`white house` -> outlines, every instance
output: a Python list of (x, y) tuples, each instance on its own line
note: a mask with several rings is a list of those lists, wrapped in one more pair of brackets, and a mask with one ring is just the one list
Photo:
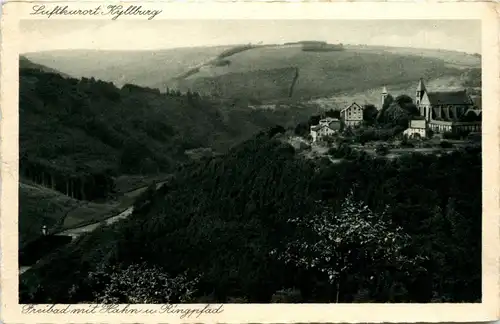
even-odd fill
[(314, 142), (318, 141), (319, 140), (325, 136), (333, 135), (339, 131), (341, 127), (341, 123), (339, 119), (331, 118), (332, 117), (327, 117), (327, 118), (320, 120), (318, 125), (312, 126), (310, 128), (310, 133)]
[(403, 133), (403, 134), (408, 136), (409, 137), (418, 137), (422, 138), (426, 137), (427, 131), (427, 121), (424, 119), (419, 120), (413, 119), (414, 120), (410, 120), (410, 122), (409, 126)]
[(345, 126), (353, 126), (361, 124), (363, 120), (363, 108), (356, 103), (354, 101), (351, 105), (342, 110), (341, 111), (341, 117), (344, 122)]

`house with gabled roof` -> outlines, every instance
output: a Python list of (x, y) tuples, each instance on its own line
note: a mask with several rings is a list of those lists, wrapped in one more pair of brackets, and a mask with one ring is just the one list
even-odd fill
[(313, 142), (316, 142), (326, 136), (330, 136), (340, 131), (341, 127), (341, 120), (334, 118), (328, 117), (320, 120), (318, 125), (310, 126), (310, 132)]
[(359, 125), (362, 123), (363, 119), (363, 108), (355, 102), (352, 103), (352, 104), (340, 111), (341, 118), (343, 122), (345, 125), (350, 127), (354, 126)]

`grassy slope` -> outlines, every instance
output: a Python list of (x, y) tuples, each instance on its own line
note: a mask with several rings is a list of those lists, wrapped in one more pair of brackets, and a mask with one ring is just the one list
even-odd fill
[(41, 229), (42, 225), (47, 225), (49, 232), (55, 232), (59, 229), (73, 227), (85, 222), (102, 219), (112, 215), (120, 205), (118, 202), (110, 203), (97, 203), (85, 202), (74, 199), (64, 195), (57, 191), (35, 184), (23, 179), (19, 186), (19, 241), (20, 247), (30, 241), (33, 241), (41, 235)]
[[(121, 194), (115, 199), (104, 203), (100, 203), (81, 201), (66, 196), (57, 191), (33, 183), (27, 180), (23, 179), (19, 186), (19, 241), (20, 247), (27, 243), (41, 236), (41, 227), (45, 224), (50, 232), (56, 232), (62, 229), (77, 227), (88, 223), (100, 221), (107, 218), (115, 215), (127, 208), (131, 206), (137, 197), (143, 191), (139, 190), (135, 190)], [(136, 189), (149, 183), (136, 180), (133, 186), (127, 186), (127, 190)], [(122, 176), (120, 180), (122, 182), (126, 181), (126, 176)], [(158, 179), (165, 180), (164, 176)], [(143, 176), (141, 180), (145, 180)]]
[[(217, 67), (207, 67), (185, 80), (183, 87), (196, 89), (203, 92), (221, 91), (224, 97), (234, 96), (251, 97), (262, 99), (278, 99), (283, 97), (283, 90), (290, 86), (294, 73), (293, 68), (298, 66), (300, 75), (295, 88), (294, 97), (304, 98), (327, 96), (337, 92), (353, 90), (361, 91), (382, 85), (398, 84), (411, 81), (423, 77), (427, 79), (453, 74), (459, 74), (459, 70), (448, 66), (442, 59), (412, 55), (402, 55), (393, 53), (348, 49), (344, 51), (322, 52), (303, 52), (300, 47), (288, 46), (257, 48), (236, 54), (228, 58), (231, 62), (229, 66)], [(286, 76), (276, 77), (275, 71), (286, 68), (291, 69)], [(271, 73), (256, 73), (256, 71), (270, 70)]]
[(19, 242), (20, 246), (31, 240), (35, 239), (41, 235), (41, 228), (44, 223), (50, 230), (59, 225), (67, 212), (78, 206), (81, 202), (63, 195), (59, 192), (42, 187), (34, 184), (20, 183), (19, 188)]
[(388, 52), (398, 54), (424, 57), (429, 58), (439, 59), (452, 66), (462, 68), (476, 68), (481, 66), (481, 57), (474, 55), (462, 52), (448, 50), (434, 49), (412, 48), (382, 46), (348, 45), (344, 47), (349, 50), (353, 50), (381, 54)]
[(101, 80), (112, 81), (118, 86), (128, 83), (152, 87), (185, 72), (191, 67), (207, 61), (232, 46), (216, 46), (212, 47), (199, 47), (170, 49), (149, 51), (108, 51), (86, 50), (64, 50), (30, 53), (26, 53), (24, 56), (38, 63), (64, 72), (74, 77), (93, 77)]
[[(300, 76), (295, 89), (297, 98), (330, 96), (334, 93), (351, 90), (361, 91), (384, 85), (397, 85), (423, 77), (431, 79), (457, 73), (456, 68), (479, 67), (481, 58), (464, 53), (438, 50), (399, 48), (376, 46), (357, 46), (347, 45), (345, 52), (302, 52), (300, 46), (279, 46), (259, 47), (239, 52), (224, 58), (230, 61), (230, 65), (211, 65), (202, 67), (199, 72), (190, 76), (180, 85), (184, 90), (188, 88), (209, 93), (219, 92), (226, 97), (260, 97), (257, 99), (282, 99), (293, 77), (293, 71), (280, 70), (274, 71), (268, 75), (262, 70), (300, 67)], [(93, 76), (100, 79), (112, 81), (117, 84), (130, 83), (159, 88), (179, 86), (174, 78), (203, 63), (211, 60), (232, 46), (219, 46), (215, 47), (199, 47), (149, 51), (116, 52), (102, 51), (59, 51), (25, 54), (28, 58), (74, 76)], [(80, 64), (73, 64), (77, 59)]]
[[(361, 92), (355, 91), (349, 91), (341, 92), (334, 96), (330, 97), (313, 99), (311, 102), (323, 108), (329, 109), (335, 107), (338, 109), (342, 109), (353, 102), (360, 104), (373, 104), (380, 108), (381, 104), (381, 87), (376, 87)], [(464, 87), (463, 82), (458, 75), (449, 75), (426, 81), (426, 86), (429, 91), (447, 90), (454, 89), (463, 89)], [(403, 82), (399, 84), (393, 84), (387, 87), (389, 92), (395, 97), (401, 94), (406, 94), (413, 97), (415, 95), (415, 91), (417, 84), (416, 80), (409, 82)]]

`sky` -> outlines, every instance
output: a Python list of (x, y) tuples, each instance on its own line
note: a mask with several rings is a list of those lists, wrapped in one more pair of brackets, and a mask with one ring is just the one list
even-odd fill
[(133, 50), (144, 49), (164, 49), (168, 48), (256, 43), (272, 44), (304, 40), (318, 40), (333, 43), (379, 45), (424, 48), (435, 48), (473, 53), (481, 53), (481, 20), (150, 20), (63, 20), (48, 19), (44, 20), (21, 20), (21, 53), (52, 50), (69, 49)]

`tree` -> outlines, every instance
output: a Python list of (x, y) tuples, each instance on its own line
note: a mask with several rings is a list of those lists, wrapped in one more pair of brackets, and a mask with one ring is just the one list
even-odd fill
[(285, 128), (280, 125), (275, 125), (269, 129), (267, 133), (268, 133), (269, 138), (271, 138), (277, 134), (283, 134), (286, 130)]
[(139, 304), (162, 303), (171, 303), (186, 302), (190, 301), (195, 289), (198, 279), (189, 280), (185, 273), (175, 277), (167, 275), (161, 268), (144, 263), (142, 264), (134, 264), (127, 267), (110, 266), (102, 267), (96, 271), (88, 273), (87, 282), (89, 287), (93, 292), (95, 298), (94, 302), (103, 303), (130, 303)]
[(385, 99), (381, 109), (380, 109), (376, 118), (377, 122), (380, 123), (385, 123), (385, 112), (394, 101), (394, 98), (391, 96), (393, 95), (388, 94)]
[(383, 123), (392, 127), (397, 126), (403, 127), (404, 130), (408, 127), (408, 123), (411, 118), (411, 114), (405, 109), (401, 105), (394, 101), (384, 112), (382, 121)]
[(417, 107), (414, 103), (412, 98), (407, 95), (404, 94), (397, 96), (394, 101), (396, 103), (402, 108), (410, 114), (410, 115), (415, 116), (419, 115), (419, 112)]
[(363, 108), (363, 119), (367, 125), (372, 125), (375, 123), (378, 112), (377, 108), (372, 104), (365, 104)]
[(318, 125), (319, 121), (320, 121), (321, 117), (320, 115), (314, 115), (309, 118), (309, 125)]
[(310, 133), (309, 124), (305, 122), (298, 123), (294, 130), (295, 135), (302, 136), (306, 136)]
[(296, 217), (289, 220), (289, 222), (295, 224), (302, 234), (295, 240), (291, 240), (286, 246), (285, 250), (280, 253), (274, 251), (280, 259), (299, 268), (306, 270), (315, 270), (324, 275), (330, 285), (334, 285), (336, 294), (335, 301), (340, 302), (341, 283), (348, 276), (357, 276), (368, 282), (372, 281), (385, 271), (390, 271), (394, 269), (409, 271), (416, 269), (423, 257), (406, 255), (403, 251), (410, 245), (410, 237), (399, 227), (394, 226), (384, 212), (380, 214), (372, 212), (364, 203), (355, 201), (352, 190), (342, 204), (340, 212), (336, 213), (330, 206), (321, 202), (318, 210), (307, 217)]
[(330, 109), (325, 112), (325, 116), (328, 117), (339, 119), (341, 118), (340, 113), (340, 112), (341, 111), (337, 110)]

